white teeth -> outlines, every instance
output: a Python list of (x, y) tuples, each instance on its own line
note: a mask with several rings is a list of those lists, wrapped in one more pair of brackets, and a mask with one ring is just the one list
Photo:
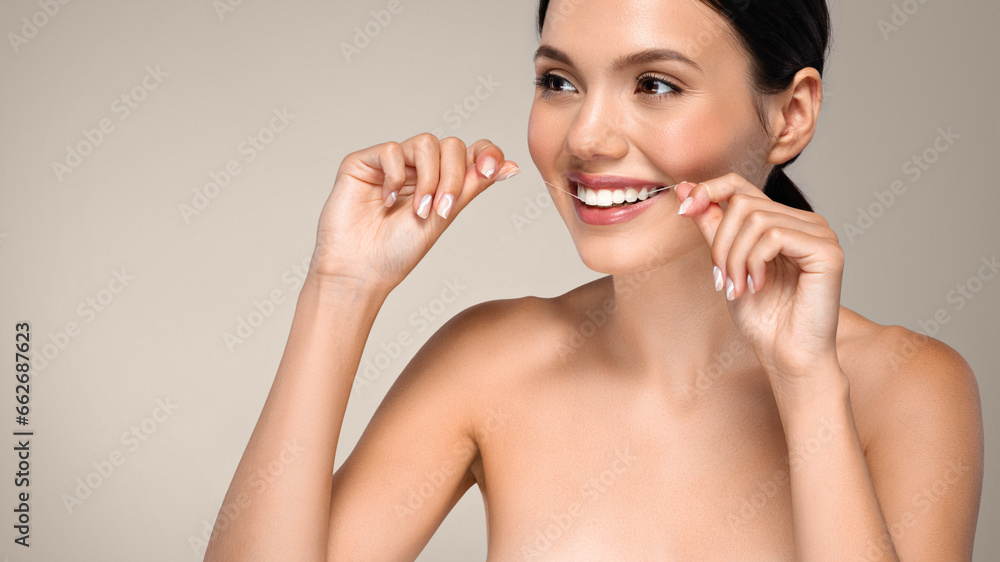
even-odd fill
[(596, 189), (585, 188), (579, 185), (577, 187), (577, 195), (586, 205), (600, 207), (609, 207), (613, 205), (619, 205), (627, 202), (632, 203), (645, 200), (654, 195), (649, 188), (644, 187), (637, 191), (634, 187), (610, 190), (608, 189)]
[(646, 186), (637, 191), (634, 187), (630, 187), (622, 189), (593, 189), (577, 184), (576, 189), (576, 196), (586, 204), (592, 207), (609, 207), (613, 205), (620, 205), (623, 203), (634, 203), (637, 201), (644, 201), (664, 189), (659, 187), (651, 189)]

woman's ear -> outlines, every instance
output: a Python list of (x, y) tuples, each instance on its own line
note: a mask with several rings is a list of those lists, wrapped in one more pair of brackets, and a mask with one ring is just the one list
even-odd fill
[(774, 95), (770, 110), (771, 130), (777, 133), (767, 159), (768, 163), (779, 165), (791, 159), (803, 151), (814, 135), (822, 101), (822, 79), (816, 68), (806, 67), (797, 72), (787, 91)]

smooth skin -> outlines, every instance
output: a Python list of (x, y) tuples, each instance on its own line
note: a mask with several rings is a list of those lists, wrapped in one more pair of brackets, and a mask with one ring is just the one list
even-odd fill
[[(423, 135), (358, 151), (344, 158), (320, 218), (316, 248), (275, 380), (221, 509), (205, 560), (403, 560), (415, 558), (461, 496), (477, 484), (486, 505), (489, 559), (604, 560), (970, 560), (984, 472), (981, 410), (976, 380), (964, 358), (945, 344), (898, 326), (881, 326), (840, 305), (844, 251), (823, 217), (773, 202), (759, 188), (771, 167), (801, 153), (814, 134), (823, 92), (818, 72), (804, 68), (787, 91), (766, 99), (772, 137), (761, 131), (746, 82), (748, 58), (725, 32), (725, 22), (697, 0), (555, 0), (544, 30), (535, 71), (559, 76), (545, 80), (532, 105), (527, 138), (533, 162), (547, 181), (567, 188), (566, 170), (654, 179), (677, 186), (631, 222), (598, 228), (577, 219), (570, 194), (549, 188), (585, 265), (608, 275), (556, 297), (495, 300), (473, 306), (456, 315), (430, 338), (399, 375), (347, 460), (333, 473), (335, 452), (352, 384), (372, 323), (385, 299), (476, 195), (517, 170), (494, 144)], [(677, 49), (700, 66), (660, 59), (614, 68), (615, 58), (654, 47)], [(274, 461), (285, 468), (265, 486), (254, 478)], [(449, 193), (454, 201), (447, 219), (439, 214)]]

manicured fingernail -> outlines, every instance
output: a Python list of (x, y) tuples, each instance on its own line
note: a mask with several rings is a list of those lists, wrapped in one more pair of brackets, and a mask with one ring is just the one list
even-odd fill
[(717, 266), (713, 266), (713, 274), (715, 285), (715, 291), (721, 291), (723, 287), (723, 283), (724, 283), (721, 271)]
[(433, 197), (429, 194), (425, 194), (421, 200), (417, 213), (421, 218), (427, 218), (429, 211), (429, 206)]
[(749, 273), (747, 279), (747, 284), (751, 294), (755, 294), (755, 291), (752, 277)]
[(487, 157), (483, 160), (481, 173), (488, 179), (492, 177), (496, 170), (497, 165), (497, 161), (492, 157)]
[(506, 180), (517, 175), (517, 174), (521, 173), (521, 169), (515, 168), (512, 170), (504, 173), (500, 175), (496, 178), (497, 181), (501, 181)]
[(396, 193), (397, 192), (393, 191), (386, 198), (384, 204), (387, 207), (391, 207), (394, 203), (396, 200)]
[(683, 215), (690, 207), (694, 202), (693, 198), (689, 196), (683, 201), (678, 210), (678, 215)]
[(441, 217), (446, 219), (448, 218), (448, 214), (452, 206), (452, 202), (453, 196), (450, 194), (446, 194), (443, 198), (440, 204), (438, 209), (438, 213)]
[(733, 280), (727, 277), (726, 290), (726, 295), (727, 299), (731, 301), (734, 300), (734, 285)]

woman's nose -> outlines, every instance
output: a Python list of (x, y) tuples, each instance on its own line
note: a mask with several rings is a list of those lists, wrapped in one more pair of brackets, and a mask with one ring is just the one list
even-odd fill
[(581, 160), (610, 159), (622, 158), (628, 152), (628, 143), (623, 130), (623, 120), (609, 101), (593, 97), (584, 101), (567, 134), (566, 141), (566, 152)]

